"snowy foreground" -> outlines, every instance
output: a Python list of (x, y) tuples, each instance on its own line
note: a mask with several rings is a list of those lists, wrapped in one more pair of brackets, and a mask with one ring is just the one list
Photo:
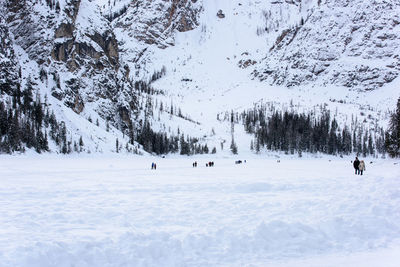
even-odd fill
[[(245, 164), (235, 165), (233, 159), (215, 159), (215, 168), (205, 168), (205, 158), (197, 160), (200, 167), (192, 169), (193, 158), (164, 159), (144, 157), (97, 156), (80, 158), (53, 156), (0, 156), (0, 266), (297, 266), (400, 266), (400, 161), (377, 159), (373, 164), (367, 163), (367, 170), (364, 176), (355, 176), (349, 159), (281, 159), (280, 163), (273, 159), (250, 158)], [(151, 161), (157, 161), (157, 171), (150, 170)]]

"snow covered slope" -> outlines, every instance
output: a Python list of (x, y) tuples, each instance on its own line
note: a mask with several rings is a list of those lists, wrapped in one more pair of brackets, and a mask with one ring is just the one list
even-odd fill
[[(125, 76), (125, 70), (120, 66), (118, 46), (108, 20), (101, 14), (101, 10), (96, 2), (83, 0), (81, 1), (1, 1), (2, 13), (6, 19), (3, 24), (9, 31), (13, 41), (11, 46), (15, 52), (16, 62), (14, 68), (20, 71), (17, 83), (21, 91), (26, 91), (27, 81), (32, 81), (34, 95), (33, 99), (40, 100), (50, 112), (54, 112), (58, 121), (63, 121), (67, 127), (69, 143), (77, 142), (79, 138), (83, 137), (86, 152), (115, 150), (115, 142), (118, 137), (123, 147), (128, 141), (123, 135), (121, 130), (126, 129), (135, 122), (137, 107), (136, 96), (133, 91), (132, 84)], [(11, 92), (8, 98), (4, 96), (4, 103), (6, 107), (10, 106), (11, 99), (15, 92)], [(112, 135), (108, 131), (108, 124), (119, 128)]]
[[(337, 113), (341, 124), (350, 124), (352, 117), (358, 116), (368, 121), (365, 125), (378, 123), (386, 128), (388, 106), (393, 107), (399, 94), (400, 80), (395, 66), (400, 54), (399, 43), (394, 35), (380, 48), (371, 50), (371, 44), (363, 43), (354, 37), (347, 50), (336, 48), (349, 40), (338, 34), (346, 24), (339, 12), (366, 12), (371, 16), (376, 13), (381, 24), (386, 20), (392, 21), (387, 28), (377, 27), (369, 38), (370, 42), (378, 42), (385, 32), (396, 32), (400, 28), (395, 22), (399, 5), (394, 3), (371, 5), (363, 9), (364, 1), (359, 1), (350, 5), (340, 1), (328, 1), (319, 4), (315, 1), (203, 1), (203, 10), (199, 19), (200, 26), (192, 31), (175, 34), (175, 45), (162, 50), (149, 47), (146, 63), (147, 69), (155, 69), (159, 66), (166, 66), (167, 75), (154, 83), (155, 87), (167, 93), (158, 98), (166, 103), (172, 102), (181, 107), (183, 112), (203, 125), (203, 129), (207, 135), (214, 130), (217, 139), (215, 143), (230, 140), (231, 130), (229, 123), (219, 123), (215, 120), (218, 113), (223, 117), (232, 110), (240, 112), (260, 103), (274, 104), (279, 109), (295, 109), (300, 112), (314, 111), (324, 106), (333, 113)], [(333, 60), (328, 71), (309, 77), (308, 70), (301, 67), (325, 64)], [(236, 130), (237, 139), (242, 151), (249, 149), (250, 139)], [(376, 22), (358, 21), (358, 31), (363, 32), (375, 26)], [(358, 72), (356, 78), (350, 68), (359, 68), (367, 63), (374, 68)], [(331, 78), (334, 72), (340, 72), (347, 77), (340, 80)], [(327, 61), (332, 49), (339, 58)], [(216, 15), (220, 9), (224, 15), (223, 19)], [(387, 7), (389, 13), (376, 11)], [(379, 74), (371, 75), (379, 67)], [(368, 91), (370, 85), (377, 90)], [(317, 55), (321, 58), (315, 59), (310, 55)], [(391, 79), (385, 80), (385, 75), (389, 75)], [(292, 29), (296, 29), (297, 34), (291, 33)], [(300, 57), (299, 50), (304, 51)], [(270, 67), (271, 72), (265, 70)]]
[(327, 1), (314, 9), (296, 25), (285, 29), (270, 49), (254, 73), (260, 80), (265, 80), (271, 84), (283, 84), (287, 86), (293, 86), (306, 84), (314, 86), (332, 84), (360, 90), (373, 90), (393, 81), (400, 74), (400, 7), (397, 1), (342, 1)]
[[(295, 109), (300, 112), (313, 112), (322, 106), (336, 115), (341, 125), (350, 124), (352, 117), (358, 117), (366, 129), (378, 130), (370, 125), (386, 126), (388, 110), (393, 108), (399, 93), (400, 78), (399, 3), (385, 0), (354, 1), (330, 0), (277, 0), (266, 1), (244, 0), (201, 0), (147, 1), (107, 0), (11, 1), (1, 0), (1, 11), (6, 20), (1, 22), (4, 32), (8, 30), (15, 56), (0, 51), (7, 62), (14, 62), (14, 70), (21, 68), (19, 80), (22, 91), (29, 76), (32, 80), (35, 91), (43, 100), (46, 96), (58, 119), (65, 122), (72, 141), (83, 135), (88, 151), (113, 151), (117, 137), (123, 146), (138, 147), (132, 139), (140, 134), (144, 124), (149, 123), (152, 129), (173, 136), (183, 133), (199, 139), (200, 143), (218, 148), (232, 137), (231, 124), (224, 120), (231, 111), (240, 112), (261, 104), (273, 105), (280, 110)], [(235, 137), (240, 147), (239, 151), (249, 151), (251, 136), (246, 135), (241, 127), (235, 126)], [(108, 125), (115, 128), (115, 134), (107, 133)], [(3, 102), (11, 103), (10, 97), (3, 97)], [(145, 90), (137, 84), (147, 84)]]

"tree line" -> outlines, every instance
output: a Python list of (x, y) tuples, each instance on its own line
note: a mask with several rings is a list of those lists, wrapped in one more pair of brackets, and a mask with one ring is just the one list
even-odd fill
[[(303, 152), (314, 153), (318, 152), (333, 155), (348, 155), (352, 153), (356, 153), (365, 156), (370, 155), (383, 154), (386, 152), (385, 141), (385, 135), (382, 128), (376, 129), (372, 131), (365, 130), (360, 124), (352, 130), (346, 124), (342, 129), (339, 125), (335, 117), (327, 110), (323, 111), (321, 115), (317, 117), (311, 114), (299, 113), (292, 111), (274, 111), (268, 117), (266, 107), (261, 107), (243, 112), (240, 116), (236, 115), (239, 119), (243, 120), (243, 124), (246, 132), (254, 135), (254, 139), (251, 144), (251, 149), (258, 152), (263, 148), (274, 151), (281, 151), (292, 154), (297, 153), (301, 156)], [(231, 120), (235, 119), (235, 115), (231, 114)]]
[(216, 149), (215, 147), (210, 151), (206, 143), (203, 145), (199, 143), (199, 139), (188, 136), (185, 137), (185, 133), (180, 133), (179, 128), (177, 136), (173, 134), (169, 136), (164, 132), (156, 132), (152, 129), (150, 124), (148, 120), (146, 120), (141, 128), (137, 131), (136, 141), (142, 145), (145, 151), (159, 155), (171, 153), (178, 153), (182, 155), (205, 154), (211, 153), (216, 154)]
[(70, 153), (72, 150), (71, 145), (72, 141), (67, 141), (67, 131), (64, 122), (58, 122), (54, 113), (49, 111), (46, 103), (42, 103), (39, 95), (33, 100), (33, 87), (30, 78), (28, 78), (25, 89), (21, 92), (19, 86), (13, 91), (8, 104), (7, 101), (0, 102), (0, 152), (4, 153), (23, 152), (28, 148), (33, 149), (39, 153), (49, 151), (49, 138), (51, 138), (59, 148), (61, 153)]
[(400, 157), (400, 97), (399, 97), (397, 102), (396, 109), (391, 116), (388, 129), (385, 133), (385, 146), (388, 153), (391, 157)]

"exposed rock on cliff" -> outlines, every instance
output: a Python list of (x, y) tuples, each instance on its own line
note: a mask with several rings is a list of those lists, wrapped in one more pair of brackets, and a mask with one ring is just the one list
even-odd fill
[(263, 81), (273, 84), (292, 86), (308, 84), (333, 84), (361, 90), (371, 90), (376, 89), (393, 80), (400, 75), (400, 28), (399, 24), (400, 18), (400, 3), (393, 1), (366, 1), (360, 0), (354, 1), (330, 0), (315, 9), (311, 15), (303, 21), (303, 26), (300, 22), (297, 26), (283, 30), (265, 58), (256, 68), (254, 75)]

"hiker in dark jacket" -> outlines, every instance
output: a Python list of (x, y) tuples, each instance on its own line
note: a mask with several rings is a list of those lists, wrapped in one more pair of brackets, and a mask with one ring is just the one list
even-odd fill
[(359, 157), (356, 157), (354, 162), (353, 163), (354, 168), (355, 170), (355, 174), (360, 174), (359, 166), (360, 162), (358, 158)]

